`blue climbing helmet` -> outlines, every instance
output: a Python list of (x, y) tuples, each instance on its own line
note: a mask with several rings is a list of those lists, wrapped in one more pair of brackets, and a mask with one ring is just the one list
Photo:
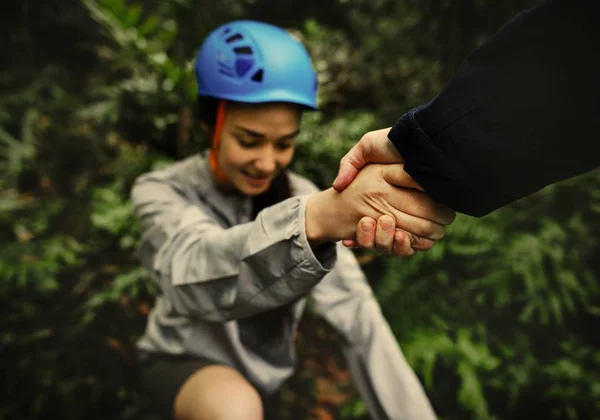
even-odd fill
[(304, 46), (283, 29), (272, 25), (256, 21), (240, 20), (223, 25), (211, 32), (200, 48), (196, 57), (195, 70), (198, 89), (198, 95), (246, 103), (283, 102), (298, 104), (316, 111), (317, 78), (310, 58)]

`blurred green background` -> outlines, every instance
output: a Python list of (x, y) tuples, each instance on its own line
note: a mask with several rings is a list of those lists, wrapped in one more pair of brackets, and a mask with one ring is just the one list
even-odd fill
[[(195, 51), (208, 31), (229, 20), (252, 17), (291, 29), (308, 46), (319, 74), (321, 113), (306, 115), (293, 168), (325, 188), (333, 179), (340, 157), (368, 130), (392, 125), (405, 110), (428, 100), (440, 90), (462, 59), (513, 15), (534, 2), (525, 0), (183, 0), (134, 2), (122, 0), (23, 0), (4, 4), (0, 19), (3, 29), (0, 108), (0, 306), (1, 419), (154, 419), (146, 400), (137, 393), (132, 349), (157, 290), (137, 264), (134, 253), (138, 232), (127, 193), (136, 175), (207, 147), (191, 117), (195, 88), (191, 70)], [(599, 291), (600, 175), (597, 171), (553, 186), (482, 219), (459, 216), (446, 237), (430, 251), (405, 260), (357, 252), (403, 350), (420, 377), (441, 419), (600, 419), (600, 306)], [(280, 419), (367, 419), (366, 411), (352, 386), (339, 351), (339, 337), (320, 320), (307, 316), (302, 324), (298, 345), (300, 356), (298, 371), (279, 394)]]

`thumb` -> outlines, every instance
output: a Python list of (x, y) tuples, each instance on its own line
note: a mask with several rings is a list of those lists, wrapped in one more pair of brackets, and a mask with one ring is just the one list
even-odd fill
[(389, 184), (397, 187), (406, 188), (416, 189), (422, 191), (424, 191), (422, 187), (404, 170), (404, 164), (391, 164), (387, 165), (383, 165), (381, 169), (381, 175), (384, 180)]
[(386, 128), (366, 133), (358, 143), (354, 145), (348, 153), (341, 159), (338, 174), (333, 184), (333, 188), (338, 191), (345, 189), (354, 179), (362, 168), (369, 163), (396, 163), (403, 162), (402, 157), (387, 136), (391, 128)]
[(341, 159), (337, 176), (332, 185), (335, 190), (339, 192), (343, 191), (355, 178), (362, 167), (364, 167), (367, 163), (365, 155), (365, 143), (363, 140), (365, 137), (363, 139), (353, 146), (349, 152)]

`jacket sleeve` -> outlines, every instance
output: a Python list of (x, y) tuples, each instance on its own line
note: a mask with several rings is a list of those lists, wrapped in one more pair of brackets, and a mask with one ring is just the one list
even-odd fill
[(389, 137), (404, 158), (406, 171), (435, 199), (460, 212), (475, 216), (482, 216), (548, 185), (592, 170), (600, 164), (600, 143), (597, 139), (597, 102), (600, 95), (600, 66), (594, 57), (600, 44), (600, 34), (593, 18), (600, 12), (600, 3), (595, 0), (549, 0), (519, 14), (466, 59), (441, 93), (429, 103), (405, 114), (390, 131)]
[(309, 293), (313, 286), (329, 272), (336, 259), (334, 244), (319, 247), (314, 253), (308, 244), (304, 227), (305, 197), (294, 197), (263, 210), (254, 221), (224, 229), (198, 206), (188, 202), (168, 180), (146, 174), (137, 179), (132, 190), (132, 199), (140, 224), (142, 235), (138, 253), (143, 264), (157, 281), (173, 310), (182, 315), (220, 322), (241, 318), (285, 304)]
[(338, 261), (333, 271), (329, 274), (316, 286), (311, 294), (314, 311), (325, 319), (347, 339), (344, 351), (353, 380), (374, 419), (424, 420), (435, 419), (435, 414), (425, 393), (418, 379), (404, 357), (398, 343), (381, 311), (379, 306), (353, 253), (342, 246), (338, 244)]

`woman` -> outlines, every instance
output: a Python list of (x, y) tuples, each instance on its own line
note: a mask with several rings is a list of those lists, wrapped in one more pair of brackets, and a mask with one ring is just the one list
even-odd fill
[(167, 419), (263, 419), (263, 398), (273, 393), (294, 371), (295, 356), (293, 337), (310, 293), (316, 310), (347, 338), (347, 354), (352, 374), (374, 418), (435, 418), (419, 383), (404, 358), (351, 251), (334, 244), (338, 240), (355, 236), (357, 222), (364, 216), (394, 215), (397, 226), (418, 230), (423, 238), (415, 246), (425, 248), (444, 234), (444, 218), (438, 208), (419, 191), (401, 191), (385, 182), (402, 167), (370, 165), (342, 194), (329, 190), (320, 192), (312, 183), (286, 169), (294, 154), (294, 138), (298, 133), (303, 109), (316, 109), (316, 76), (309, 57), (303, 46), (282, 29), (254, 21), (235, 21), (212, 31), (198, 52), (196, 64), (199, 98), (199, 119), (203, 128), (214, 138), (210, 153), (194, 156), (162, 170), (142, 175), (133, 186), (132, 197), (143, 234), (139, 251), (141, 260), (163, 291), (149, 317), (146, 332), (138, 344), (142, 358), (142, 385)]

